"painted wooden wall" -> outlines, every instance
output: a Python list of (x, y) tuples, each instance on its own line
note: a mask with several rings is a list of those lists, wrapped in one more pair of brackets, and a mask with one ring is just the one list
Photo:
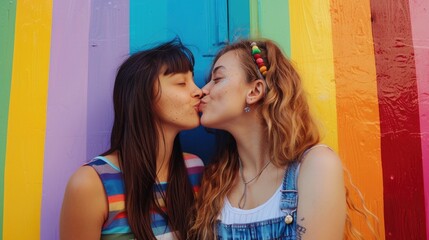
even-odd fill
[[(367, 207), (379, 217), (379, 230), (384, 239), (426, 239), (429, 234), (428, 216), (429, 182), (429, 27), (429, 0), (356, 0), (208, 0), (160, 1), (138, 0), (0, 0), (0, 239), (58, 239), (58, 221), (65, 185), (71, 174), (86, 161), (106, 149), (112, 120), (111, 95), (116, 68), (129, 53), (178, 36), (189, 46), (196, 56), (195, 78), (199, 87), (203, 85), (214, 54), (225, 43), (241, 37), (268, 37), (279, 43), (285, 52), (295, 63), (303, 79), (313, 112), (319, 118), (325, 142), (338, 151), (355, 184), (363, 194)], [(182, 133), (184, 148), (208, 160), (213, 151), (213, 138), (201, 128)], [(358, 226), (364, 226), (365, 220), (356, 214), (351, 217)], [(364, 228), (363, 233), (369, 239), (370, 233)], [(353, 200), (358, 201), (358, 195), (352, 194)]]

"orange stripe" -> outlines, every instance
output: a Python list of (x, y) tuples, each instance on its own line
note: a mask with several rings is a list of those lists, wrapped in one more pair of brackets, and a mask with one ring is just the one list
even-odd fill
[[(376, 74), (371, 24), (370, 5), (369, 0), (356, 2), (344, 0), (331, 0), (331, 9), (336, 86), (339, 153), (346, 167), (350, 171), (353, 180), (365, 197), (365, 201), (371, 211), (377, 215), (380, 221), (379, 229), (384, 240), (383, 195), (383, 185), (381, 159), (380, 132)], [(364, 234), (364, 239), (370, 239), (370, 233), (364, 225), (366, 221), (355, 213), (352, 216), (352, 220)], [(356, 203), (360, 201), (355, 193), (352, 198)], [(349, 180), (345, 179), (347, 185)]]

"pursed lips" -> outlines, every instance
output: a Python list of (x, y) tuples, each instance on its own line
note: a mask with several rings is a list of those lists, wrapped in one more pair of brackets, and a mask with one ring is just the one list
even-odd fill
[(193, 105), (194, 109), (198, 112), (199, 111), (199, 107), (201, 103), (201, 101), (198, 101), (197, 103)]
[(201, 100), (198, 107), (199, 112), (202, 112), (203, 109), (207, 103), (203, 100)]

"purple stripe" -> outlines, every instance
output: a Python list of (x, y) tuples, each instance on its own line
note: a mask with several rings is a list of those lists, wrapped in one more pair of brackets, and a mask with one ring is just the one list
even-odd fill
[(189, 175), (190, 174), (200, 174), (202, 173), (204, 168), (203, 166), (198, 166), (200, 167), (196, 167), (188, 168), (187, 170)]
[[(92, 1), (64, 0), (54, 2), (53, 9), (51, 55), (47, 113), (47, 125), (46, 134), (41, 225), (41, 239), (58, 239), (59, 217), (65, 186), (72, 173), (80, 166), (96, 155), (92, 152), (99, 153), (101, 147), (105, 147), (107, 141), (106, 137), (110, 131), (106, 126), (110, 123), (111, 119), (109, 111), (111, 107), (111, 88), (117, 64), (129, 51), (129, 1)], [(102, 102), (93, 100), (103, 98)]]
[(91, 158), (107, 150), (109, 143), (110, 134), (113, 121), (113, 111), (112, 96), (115, 77), (117, 69), (122, 62), (129, 55), (129, 1), (117, 0), (92, 0), (92, 11), (90, 25), (89, 71), (87, 121), (87, 158)]
[(410, 7), (410, 13), (411, 17), (413, 42), (415, 58), (416, 71), (418, 94), (419, 109), (420, 117), (420, 129), (421, 137), (422, 155), (423, 167), (424, 187), (426, 218), (426, 236), (429, 240), (429, 29), (427, 25), (429, 21), (429, 16), (428, 12), (429, 8), (429, 1), (425, 0), (415, 0), (409, 1)]
[(88, 41), (90, 5), (88, 1), (62, 0), (54, 2), (53, 9), (50, 69), (47, 114), (47, 123), (45, 145), (44, 173), (42, 193), (41, 239), (58, 239), (59, 217), (64, 190), (69, 177), (86, 159), (86, 112), (88, 69)]

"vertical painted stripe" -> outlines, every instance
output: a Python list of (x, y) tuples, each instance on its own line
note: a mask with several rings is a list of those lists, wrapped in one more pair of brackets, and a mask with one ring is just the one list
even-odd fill
[(291, 51), (290, 36), (289, 7), (289, 0), (273, 0), (267, 1), (255, 0), (251, 0), (250, 4), (251, 25), (251, 37), (256, 38), (260, 37), (267, 38), (273, 40), (279, 44), (287, 55), (290, 56)]
[[(168, 15), (168, 11), (167, 1), (158, 1), (154, 2), (146, 0), (129, 0), (130, 10), (130, 49), (132, 53), (138, 50), (142, 50), (145, 45), (149, 43), (152, 44), (155, 42), (162, 40), (163, 41), (171, 40), (171, 29), (167, 28), (169, 19)], [(152, 19), (154, 20), (148, 23), (147, 19)], [(155, 5), (157, 9), (153, 9)]]
[(332, 36), (330, 9), (330, 0), (303, 0), (301, 1), (290, 1), (290, 10), (291, 34), (291, 58), (294, 61), (303, 81), (304, 87), (309, 95), (309, 102), (316, 119), (321, 120), (322, 125), (321, 130), (324, 137), (323, 142), (329, 145), (338, 152), (337, 114), (336, 105), (336, 96), (334, 72), (333, 59)]
[(386, 239), (426, 239), (426, 230), (422, 168), (422, 160), (420, 140), (418, 97), (416, 82), (416, 77), (409, 7), (407, 0), (392, 1), (388, 0), (371, 0), (371, 5), (373, 24), (372, 26), (375, 50), (380, 118), (382, 159), (384, 190), (384, 199), (385, 217)]
[(41, 210), (41, 239), (58, 239), (59, 219), (63, 195), (68, 178), (86, 159), (86, 118), (88, 67), (88, 53), (90, 2), (73, 0), (56, 1), (53, 6), (51, 50), (48, 99), (47, 106), (47, 117), (43, 187), (43, 196)]
[(252, 38), (256, 38), (260, 36), (259, 27), (260, 29), (259, 18), (259, 14), (260, 16), (258, 5), (258, 0), (249, 0), (249, 7), (250, 25), (250, 37)]
[(0, 236), (2, 236), (3, 221), (4, 187), (4, 169), (6, 153), (6, 147), (7, 131), (10, 91), (10, 87), (12, 75), (13, 50), (14, 46), (15, 14), (16, 16), (16, 2), (8, 0), (0, 0), (0, 33), (3, 35), (0, 38), (0, 51), (3, 55), (0, 59), (0, 128)]
[(91, 16), (89, 38), (90, 38), (89, 61), (89, 74), (87, 108), (87, 152), (86, 158), (90, 159), (99, 154), (107, 150), (110, 146), (110, 135), (113, 122), (113, 103), (112, 99), (113, 89), (117, 69), (129, 54), (130, 49), (129, 44), (130, 40), (129, 27), (130, 10), (129, 1), (117, 0), (112, 0), (108, 1), (102, 0), (93, 0), (91, 8)]
[(418, 98), (420, 117), (420, 127), (421, 141), (423, 165), (424, 187), (426, 218), (426, 235), (429, 240), (429, 28), (426, 23), (429, 23), (429, 1), (425, 0), (409, 0), (411, 17), (413, 42), (415, 57), (416, 71), (418, 94)]
[(6, 155), (5, 174), (4, 211), (3, 239), (33, 239), (40, 234), (40, 212), (41, 206), (43, 165), (46, 119), (46, 111), (51, 31), (52, 1), (28, 0), (17, 2), (13, 69), (12, 74)]
[(233, 41), (244, 38), (249, 38), (250, 26), (250, 11), (249, 0), (236, 0), (232, 1), (228, 1), (228, 27), (229, 41)]
[[(371, 24), (370, 0), (356, 3), (345, 0), (331, 0), (332, 27), (337, 103), (338, 138), (339, 152), (341, 159), (345, 162), (345, 166), (351, 174), (353, 182), (365, 196), (365, 203), (369, 208), (380, 220), (379, 230), (383, 239), (384, 233), (383, 202), (383, 183), (381, 161), (380, 130), (376, 74)], [(365, 219), (355, 212), (351, 212), (352, 222), (362, 233), (366, 239), (373, 239), (366, 226)], [(355, 203), (359, 203), (360, 199), (355, 194), (350, 194)], [(348, 178), (346, 178), (346, 184), (352, 193)]]

